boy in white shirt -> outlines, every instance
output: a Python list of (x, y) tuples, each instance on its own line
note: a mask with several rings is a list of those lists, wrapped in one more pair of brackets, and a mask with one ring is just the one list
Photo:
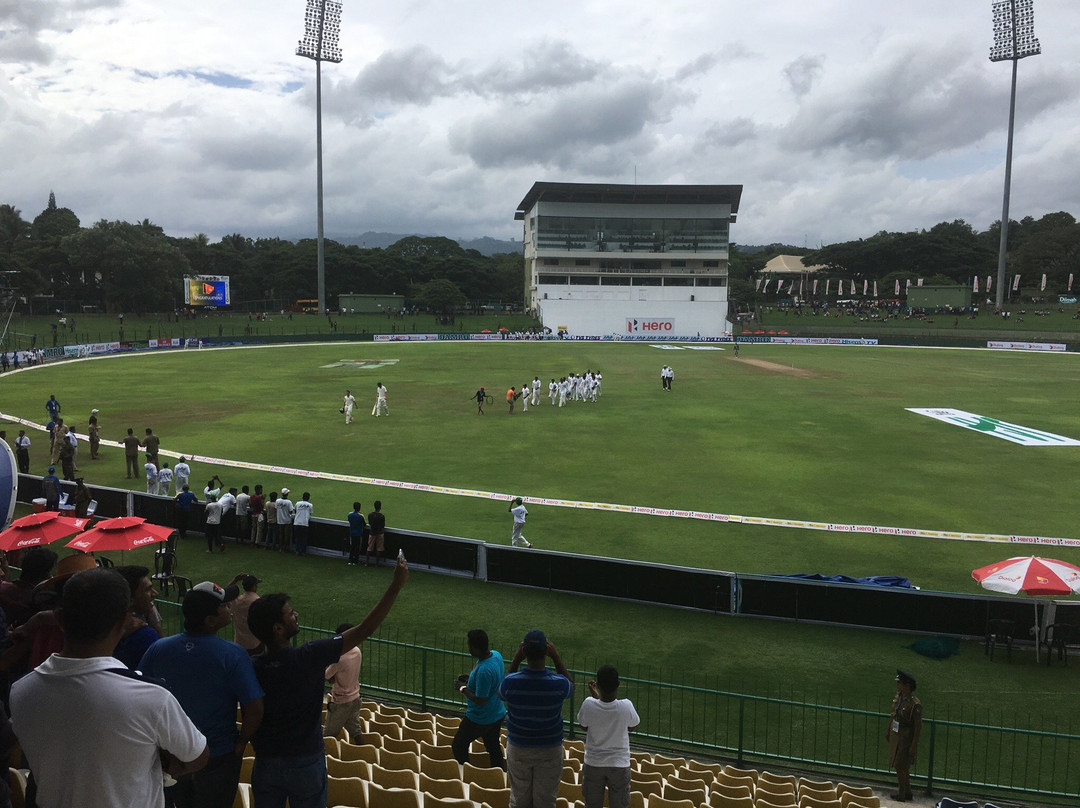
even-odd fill
[(635, 730), (641, 720), (630, 700), (616, 698), (619, 682), (618, 670), (612, 665), (604, 665), (598, 670), (596, 680), (588, 682), (590, 697), (585, 699), (578, 712), (577, 721), (587, 733), (582, 774), (582, 794), (586, 808), (603, 808), (605, 787), (608, 791), (610, 808), (628, 808), (630, 797), (630, 769), (629, 732)]

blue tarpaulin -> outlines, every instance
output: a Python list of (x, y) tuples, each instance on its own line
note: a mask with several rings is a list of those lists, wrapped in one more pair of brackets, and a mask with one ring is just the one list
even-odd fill
[(906, 577), (892, 576), (874, 576), (857, 578), (840, 575), (828, 576), (818, 573), (805, 573), (776, 576), (826, 582), (844, 583), (910, 589), (918, 589)]

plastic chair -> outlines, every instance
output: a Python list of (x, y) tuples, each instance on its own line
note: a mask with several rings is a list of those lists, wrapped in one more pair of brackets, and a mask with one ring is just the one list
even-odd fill
[(340, 758), (339, 753), (339, 743), (336, 737), (324, 736), (324, 749), (326, 754), (331, 756)]
[(420, 761), (418, 752), (393, 752), (384, 748), (380, 750), (380, 765), (386, 769), (397, 770), (408, 770), (414, 772), (419, 772)]
[(328, 785), (327, 804), (336, 806), (340, 805), (352, 808), (367, 808), (368, 804), (367, 795), (367, 788), (376, 786), (370, 785), (360, 778), (339, 778), (328, 776)]
[(869, 786), (854, 786), (846, 784), (842, 782), (837, 782), (836, 787), (837, 795), (842, 799), (845, 794), (849, 794), (867, 798), (875, 796), (873, 789)]
[(692, 759), (688, 759), (684, 768), (690, 770), (712, 773), (714, 779), (724, 768), (724, 764), (718, 763), (705, 763)]
[(426, 743), (420, 742), (420, 756), (436, 760), (443, 760), (454, 759), (452, 746), (445, 744)]
[(430, 794), (423, 794), (423, 808), (479, 808), (473, 801), (459, 798), (440, 798)]
[(470, 763), (464, 763), (462, 767), (462, 779), (467, 783), (476, 783), (487, 788), (501, 789), (507, 787), (506, 774), (501, 768), (490, 768), (478, 767)]
[(394, 719), (399, 725), (406, 716), (408, 712), (406, 708), (399, 706), (379, 703), (379, 711), (381, 715)]
[(754, 769), (744, 769), (735, 767), (727, 764), (723, 769), (724, 773), (736, 777), (750, 777), (755, 783), (758, 779), (759, 775), (758, 771)]
[(239, 779), (239, 783), (251, 783), (251, 777), (253, 769), (254, 760), (254, 756), (243, 756), (242, 761)]
[[(630, 791), (630, 796), (628, 808), (646, 808), (644, 795), (639, 792)], [(508, 808), (508, 806), (492, 806), (492, 808)]]
[(996, 646), (1000, 643), (1006, 644), (1007, 658), (1011, 663), (1011, 654), (1015, 625), (1015, 621), (1007, 619), (992, 619), (987, 621), (986, 633), (984, 643), (984, 654), (989, 655), (992, 662)]
[(252, 786), (248, 783), (239, 782), (233, 804), (233, 808), (252, 808), (253, 804)]
[(659, 780), (637, 780), (632, 777), (636, 772), (632, 772), (631, 785), (631, 793), (638, 793), (643, 795), (643, 797), (656, 796), (662, 796), (664, 784), (662, 778)]
[(561, 781), (575, 783), (579, 783), (580, 779), (577, 772), (573, 768), (564, 765), (560, 778)]
[(676, 757), (671, 757), (665, 756), (659, 753), (653, 753), (653, 763), (668, 764), (668, 763), (676, 765), (676, 769), (686, 766), (686, 758)]
[(881, 808), (881, 800), (877, 795), (869, 797), (850, 794), (845, 794), (840, 797), (841, 805), (845, 808)]
[(821, 800), (830, 800), (837, 799), (837, 794), (835, 785), (829, 781), (817, 781), (806, 778), (799, 778), (799, 797), (801, 798), (804, 793), (808, 793), (816, 799)]
[(710, 792), (709, 803), (710, 808), (755, 808), (753, 799), (747, 790), (737, 796), (733, 796), (721, 790), (714, 790)]
[(560, 779), (557, 796), (565, 798), (571, 802), (575, 802), (582, 799), (582, 795), (581, 786), (575, 782), (568, 782)]
[(673, 784), (669, 781), (664, 786), (662, 796), (664, 799), (674, 801), (683, 801), (688, 800), (692, 802), (695, 806), (699, 806), (707, 801), (707, 790), (703, 787), (685, 789)]
[(327, 771), (329, 775), (341, 778), (356, 777), (363, 779), (370, 779), (370, 763), (360, 760), (344, 760), (327, 754), (326, 759)]
[(729, 786), (742, 786), (747, 788), (752, 796), (756, 783), (756, 779), (747, 775), (740, 775), (734, 774), (726, 769), (717, 776), (715, 781), (717, 784)]
[(685, 782), (697, 782), (704, 783), (707, 789), (715, 779), (715, 775), (712, 771), (694, 769), (687, 767), (683, 767), (677, 771), (674, 777)]
[[(759, 776), (758, 781), (759, 786), (765, 783), (781, 786), (789, 786), (793, 794), (797, 792), (798, 779), (793, 775), (782, 775), (773, 773), (766, 771), (762, 771)], [(771, 790), (777, 791), (776, 788)]]
[(395, 739), (384, 735), (382, 747), (383, 752), (388, 751), (397, 753), (404, 752), (419, 756), (420, 752), (419, 742), (410, 738)]
[(653, 760), (646, 761), (642, 760), (639, 766), (639, 771), (644, 772), (656, 772), (666, 777), (674, 775), (677, 769), (675, 763), (658, 763)]
[(419, 790), (425, 794), (441, 798), (456, 799), (467, 799), (465, 784), (459, 779), (439, 779), (431, 777), (421, 772), (419, 776)]
[(764, 784), (759, 781), (754, 794), (755, 803), (765, 802), (774, 808), (797, 808), (798, 804), (794, 790), (788, 790), (774, 791), (769, 787), (776, 784)]
[(436, 779), (445, 779), (462, 780), (461, 767), (451, 754), (450, 758), (436, 759), (423, 754), (420, 757), (420, 773)]
[(419, 775), (417, 772), (405, 769), (387, 769), (377, 764), (370, 764), (369, 780), (386, 788), (418, 789), (418, 779)]
[(368, 784), (367, 804), (375, 808), (423, 808), (424, 799), (422, 794), (417, 789), (385, 788), (373, 782)]
[(367, 744), (363, 744), (343, 743), (339, 741), (338, 746), (339, 753), (338, 757), (343, 760), (350, 761), (359, 760), (374, 764), (379, 764), (380, 748)]
[(1080, 645), (1080, 629), (1070, 624), (1064, 623), (1054, 623), (1047, 627), (1045, 640), (1046, 654), (1046, 663), (1049, 667), (1051, 663), (1054, 649), (1058, 651), (1058, 660), (1063, 661), (1067, 667), (1068, 661), (1068, 645)]
[(401, 728), (401, 736), (403, 740), (410, 740), (414, 742), (418, 745), (422, 742), (431, 743), (435, 742), (436, 734), (434, 724), (429, 722), (426, 726), (420, 727), (410, 724), (409, 719), (406, 719)]
[(155, 586), (160, 588), (162, 595), (168, 595), (169, 589), (173, 582), (176, 564), (176, 552), (165, 548), (160, 548), (154, 552), (154, 571), (151, 575), (151, 580)]
[(377, 734), (387, 738), (402, 739), (402, 728), (401, 724), (387, 721), (385, 716), (380, 716), (378, 720), (369, 721), (367, 728), (369, 734)]
[(27, 775), (24, 770), (9, 767), (9, 779), (11, 791), (11, 798), (12, 808), (21, 808), (25, 805), (25, 801), (27, 786)]
[(508, 788), (497, 788), (499, 789), (486, 788), (476, 783), (473, 783), (468, 785), (468, 798), (477, 803), (484, 803), (493, 808), (509, 808), (510, 796), (511, 790)]
[(818, 792), (808, 790), (800, 794), (798, 804), (799, 808), (843, 808), (842, 804), (838, 798), (833, 798), (817, 797)]
[(698, 808), (698, 804), (690, 800), (669, 800), (662, 797), (653, 795), (647, 798), (646, 802), (647, 808)]

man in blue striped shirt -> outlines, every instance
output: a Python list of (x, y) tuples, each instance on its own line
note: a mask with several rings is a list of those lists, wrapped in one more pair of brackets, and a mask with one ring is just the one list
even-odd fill
[[(507, 707), (507, 768), (511, 785), (510, 808), (555, 808), (563, 759), (563, 702), (572, 696), (573, 685), (568, 672), (555, 647), (539, 629), (533, 629), (525, 636), (510, 665), (510, 672), (503, 680), (498, 692)], [(554, 673), (545, 666), (548, 656), (552, 662)], [(526, 662), (526, 668), (519, 671), (522, 661)]]

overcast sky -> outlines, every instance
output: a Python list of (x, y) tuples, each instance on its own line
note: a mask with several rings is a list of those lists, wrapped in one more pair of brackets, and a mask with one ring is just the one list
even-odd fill
[[(746, 244), (777, 242), (812, 246), (963, 218), (981, 230), (1000, 218), (1011, 65), (989, 62), (992, 0), (739, 0), (550, 0), (541, 4), (471, 0), (344, 1), (340, 39), (345, 61), (323, 65), (326, 233), (341, 238), (369, 230), (465, 237), (522, 238), (513, 212), (534, 181), (742, 184), (745, 192), (732, 240)], [(50, 190), (88, 226), (99, 219), (152, 220), (173, 235), (311, 236), (315, 234), (315, 63), (294, 54), (304, 26), (304, 0), (0, 0), (0, 203), (14, 204), (29, 221), (44, 207)], [(1035, 26), (1044, 54), (1020, 61), (1011, 215), (1015, 218), (1065, 209), (1080, 218), (1080, 4), (1075, 0), (1035, 0)]]

